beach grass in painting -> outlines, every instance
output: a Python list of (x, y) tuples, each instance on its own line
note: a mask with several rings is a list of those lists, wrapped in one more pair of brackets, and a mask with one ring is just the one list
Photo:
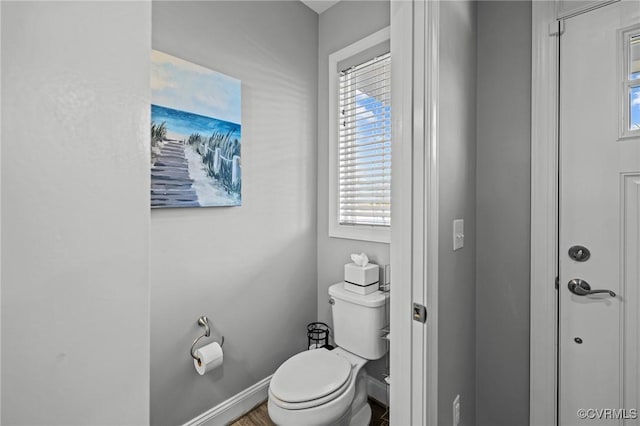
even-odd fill
[(176, 207), (236, 206), (241, 205), (242, 176), (241, 157), (241, 81), (153, 49), (152, 57), (151, 154), (151, 208)]

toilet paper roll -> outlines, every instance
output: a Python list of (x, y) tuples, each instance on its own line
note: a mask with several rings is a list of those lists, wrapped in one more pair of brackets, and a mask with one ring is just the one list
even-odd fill
[(194, 359), (194, 366), (197, 372), (201, 375), (203, 375), (222, 365), (223, 361), (223, 352), (221, 347), (216, 341), (200, 348), (195, 351), (195, 354), (198, 359)]

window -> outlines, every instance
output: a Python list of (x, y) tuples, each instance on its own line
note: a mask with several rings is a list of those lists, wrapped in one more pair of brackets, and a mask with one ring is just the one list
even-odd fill
[(622, 32), (622, 47), (623, 53), (622, 57), (624, 62), (621, 68), (623, 72), (621, 77), (623, 89), (622, 104), (622, 126), (621, 137), (640, 137), (640, 27), (637, 26)]
[(330, 142), (330, 192), (329, 236), (389, 243), (391, 220), (391, 108), (390, 104), (391, 60), (389, 41), (389, 29), (387, 28), (330, 56)]

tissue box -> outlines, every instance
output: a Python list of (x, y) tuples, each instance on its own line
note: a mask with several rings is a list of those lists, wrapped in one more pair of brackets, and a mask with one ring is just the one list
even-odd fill
[(350, 262), (350, 264), (345, 264), (344, 273), (345, 289), (352, 292), (364, 295), (369, 294), (378, 290), (379, 276), (379, 266), (375, 264), (368, 264), (362, 267)]

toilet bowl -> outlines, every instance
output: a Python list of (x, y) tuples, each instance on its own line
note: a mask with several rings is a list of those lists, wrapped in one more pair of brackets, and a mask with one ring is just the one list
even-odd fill
[(305, 426), (340, 425), (363, 426), (368, 425), (371, 415), (371, 410), (367, 402), (366, 373), (363, 367), (368, 361), (339, 347), (331, 351), (322, 348), (295, 355), (282, 364), (274, 374), (269, 389), (268, 409), (271, 420), (279, 426)]
[(387, 343), (382, 337), (381, 331), (386, 325), (385, 305), (389, 294), (378, 291), (365, 295), (354, 293), (345, 289), (344, 283), (333, 284), (329, 289), (331, 300), (334, 328), (334, 338), (337, 348), (331, 351), (323, 348), (307, 351), (294, 355), (283, 363), (273, 375), (269, 388), (268, 412), (272, 421), (278, 426), (315, 426), (338, 425), (363, 426), (368, 425), (371, 415), (371, 409), (367, 401), (367, 375), (363, 367), (368, 361), (382, 358), (387, 353)]

